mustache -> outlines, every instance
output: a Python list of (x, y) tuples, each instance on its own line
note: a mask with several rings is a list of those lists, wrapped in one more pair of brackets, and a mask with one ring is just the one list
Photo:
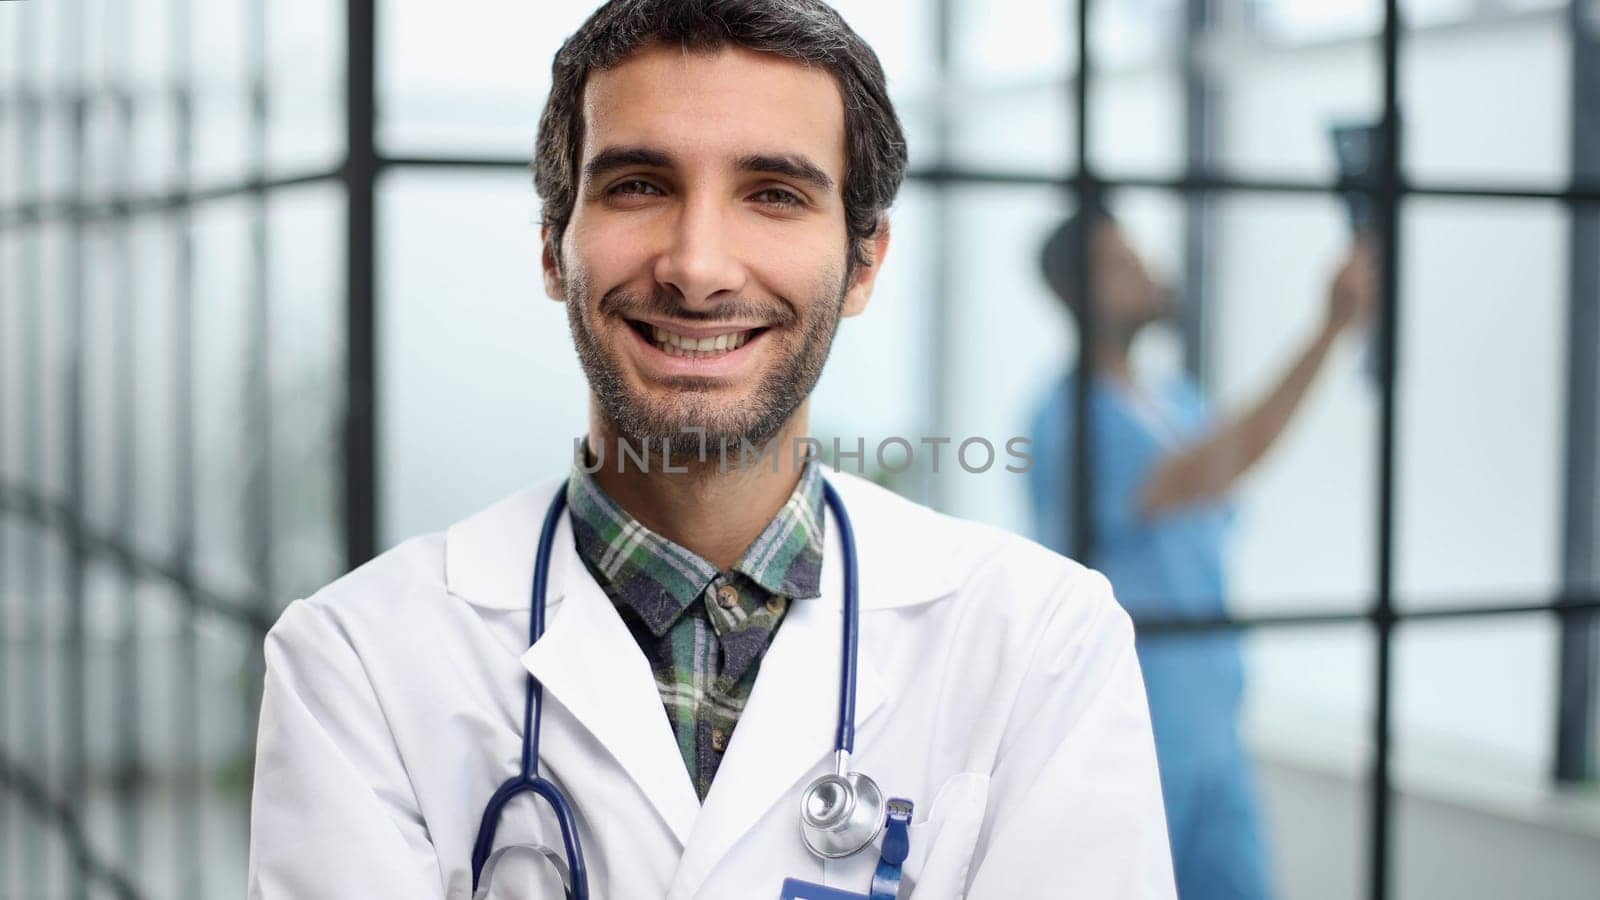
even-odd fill
[(600, 301), (599, 312), (603, 315), (614, 315), (626, 318), (642, 318), (648, 316), (673, 319), (684, 322), (762, 321), (776, 327), (792, 326), (799, 319), (793, 305), (776, 300), (760, 301), (748, 298), (734, 298), (709, 308), (689, 308), (670, 291), (654, 291), (647, 295), (619, 287), (607, 292)]

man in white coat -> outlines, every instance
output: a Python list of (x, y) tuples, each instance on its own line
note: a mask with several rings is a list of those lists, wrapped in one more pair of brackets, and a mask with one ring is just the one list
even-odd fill
[[(867, 898), (1171, 898), (1172, 876), (1149, 718), (1129, 622), (1102, 575), (1007, 532), (939, 515), (803, 454), (808, 404), (840, 319), (863, 311), (889, 248), (888, 211), (907, 164), (904, 140), (873, 51), (819, 0), (612, 0), (561, 47), (539, 132), (534, 176), (543, 202), (542, 259), (547, 293), (565, 305), (591, 393), (589, 436), (567, 479), (527, 489), (439, 533), (411, 539), (288, 609), (269, 635), (252, 817), (249, 895), (260, 898), (472, 897), (472, 855), (486, 801), (520, 766), (528, 676), (543, 686), (538, 769), (570, 799), (592, 898), (776, 898), (789, 877)], [(856, 531), (861, 609), (852, 768), (914, 804), (898, 890), (877, 883), (886, 837), (841, 860), (810, 853), (798, 824), (804, 786), (834, 768), (842, 648), (842, 527), (822, 501), (824, 480), (836, 490)], [(564, 848), (551, 808), (527, 794), (505, 808), (495, 845)], [(543, 637), (528, 647), (534, 556), (546, 510), (559, 489), (568, 507), (553, 529)], [(556, 866), (540, 858), (493, 875), (494, 897), (561, 897)], [(724, 447), (764, 449), (759, 466), (723, 454)]]

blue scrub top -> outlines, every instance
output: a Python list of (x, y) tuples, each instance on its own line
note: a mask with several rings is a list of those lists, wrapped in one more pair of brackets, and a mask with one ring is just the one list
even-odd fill
[[(1121, 603), (1135, 620), (1217, 616), (1225, 605), (1224, 543), (1234, 513), (1227, 502), (1200, 503), (1147, 520), (1139, 512), (1139, 500), (1145, 484), (1163, 458), (1177, 448), (1203, 437), (1214, 424), (1199, 388), (1187, 379), (1172, 379), (1150, 389), (1146, 403), (1136, 403), (1126, 388), (1098, 375), (1090, 387), (1090, 419), (1095, 555), (1087, 563), (1107, 575)], [(1242, 684), (1242, 667), (1237, 634), (1222, 632), (1141, 636), (1138, 645), (1164, 784), (1188, 770), (1227, 766), (1240, 756), (1235, 722)], [(1071, 490), (1076, 375), (1069, 373), (1052, 387), (1035, 416), (1031, 433), (1034, 460), (1029, 479), (1035, 534), (1042, 544), (1071, 556), (1073, 536)]]

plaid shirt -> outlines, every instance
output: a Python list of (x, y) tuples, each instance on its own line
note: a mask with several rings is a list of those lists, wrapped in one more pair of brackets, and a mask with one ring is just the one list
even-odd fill
[(721, 572), (701, 557), (646, 528), (609, 498), (582, 468), (576, 466), (566, 488), (578, 555), (611, 599), (649, 661), (680, 750), (700, 799), (704, 801), (757, 675), (760, 662), (792, 600), (819, 597), (823, 548), (822, 485), (820, 471), (815, 460), (808, 462), (790, 499), (729, 571)]

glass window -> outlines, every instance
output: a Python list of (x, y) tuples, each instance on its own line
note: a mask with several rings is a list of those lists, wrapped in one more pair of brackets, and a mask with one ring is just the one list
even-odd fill
[(1177, 176), (1184, 168), (1184, 93), (1176, 65), (1168, 61), (1147, 63), (1131, 68), (1107, 71), (1091, 82), (1091, 112), (1090, 157), (1098, 174), (1109, 177), (1128, 176)]
[(271, 532), (273, 605), (306, 596), (338, 575), (345, 568), (342, 482), (343, 414), (346, 404), (345, 342), (345, 194), (336, 184), (315, 184), (272, 193), (266, 210), (268, 253), (270, 385)]
[(208, 187), (237, 183), (247, 177), (254, 152), (251, 140), (249, 103), (243, 88), (231, 82), (222, 81), (195, 94), (194, 102), (191, 175), (193, 184)]
[[(1363, 368), (1364, 340), (1359, 330), (1347, 330), (1325, 355), (1299, 405), (1273, 445), (1237, 482), (1231, 566), (1237, 611), (1360, 609), (1369, 603), (1375, 569), (1378, 395)], [(1217, 415), (1227, 418), (1255, 408), (1310, 349), (1327, 315), (1330, 281), (1350, 250), (1351, 238), (1343, 207), (1335, 198), (1253, 194), (1219, 196), (1209, 226), (1206, 309), (1211, 392)]]
[(239, 714), (259, 692), (260, 638), (231, 620), (203, 613), (196, 622), (198, 683), (203, 686), (196, 695), (199, 745), (205, 779), (198, 799), (205, 850), (204, 858), (194, 861), (200, 896), (213, 896), (237, 889), (241, 872), (247, 872), (250, 782), (255, 736), (256, 717)]
[(266, 69), (268, 81), (268, 139), (265, 164), (273, 175), (327, 169), (338, 165), (345, 149), (344, 92), (346, 86), (343, 5), (309, 0), (266, 4)]
[(132, 190), (141, 194), (164, 192), (178, 188), (179, 163), (178, 108), (177, 98), (170, 93), (152, 88), (137, 99), (138, 108), (125, 151), (131, 172)]
[[(1381, 59), (1377, 40), (1357, 39), (1333, 41), (1312, 47), (1280, 46), (1223, 27), (1206, 34), (1201, 59), (1217, 98), (1213, 151), (1219, 171), (1255, 179), (1292, 178), (1332, 180), (1339, 171), (1330, 129), (1339, 125), (1375, 122), (1381, 112)], [(1320, 10), (1323, 4), (1282, 4), (1286, 8)], [(1342, 15), (1338, 21), (1354, 21)]]
[(189, 817), (198, 812), (198, 799), (188, 791), (184, 780), (195, 760), (190, 748), (190, 738), (180, 730), (185, 715), (192, 715), (192, 692), (200, 688), (184, 670), (187, 652), (180, 628), (186, 604), (179, 593), (165, 582), (146, 580), (133, 585), (138, 618), (138, 758), (160, 776), (148, 782), (132, 781), (142, 852), (127, 865), (140, 874), (141, 887), (151, 897), (178, 897), (184, 895), (184, 885), (174, 869), (176, 854), (162, 849), (179, 847), (196, 832)]
[[(879, 441), (901, 435), (916, 443), (932, 413), (925, 396), (929, 373), (917, 361), (928, 359), (932, 315), (937, 315), (933, 274), (928, 263), (934, 256), (934, 199), (926, 188), (914, 183), (904, 186), (891, 213), (891, 244), (867, 309), (857, 317), (842, 320), (821, 379), (813, 393), (810, 409), (812, 432), (826, 443), (833, 435), (841, 438), (841, 448), (851, 449), (857, 436), (865, 439), (874, 456)], [(888, 459), (897, 466), (898, 455)]]
[(1089, 154), (1098, 175), (1174, 176), (1182, 172), (1185, 158), (1185, 92), (1179, 47), (1184, 31), (1185, 5), (1173, 0), (1117, 0), (1091, 6), (1091, 53)]
[(65, 495), (67, 480), (67, 403), (71, 354), (69, 267), (81, 266), (81, 261), (72, 255), (66, 227), (56, 223), (48, 223), (29, 236), (34, 238), (32, 249), (38, 279), (36, 283), (38, 344), (32, 351), (32, 363), (36, 365), (37, 407), (42, 416), (35, 437), (40, 466), (32, 486), (45, 497), (58, 500)]
[(29, 38), (29, 33), (33, 25), (28, 14), (17, 12), (4, 16), (0, 16), (0, 47), (6, 48), (7, 52), (0, 56), (0, 84), (10, 88), (20, 88), (24, 71), (25, 55), (19, 52)]
[(129, 277), (126, 236), (122, 229), (113, 225), (86, 228), (84, 258), (98, 263), (83, 267), (82, 280), (84, 295), (81, 348), (77, 354), (82, 402), (79, 435), (83, 465), (83, 512), (89, 525), (102, 533), (115, 534), (127, 512), (126, 486), (130, 488), (129, 471), (122, 468), (130, 455), (131, 421), (126, 414), (132, 401), (133, 360), (130, 339), (133, 299), (127, 292)]
[(937, 87), (938, 73), (934, 57), (936, 6), (923, 0), (841, 0), (831, 4), (850, 27), (872, 47), (884, 69), (891, 93), (897, 105), (907, 98), (923, 96)]
[(414, 0), (389, 0), (378, 4), (378, 67), (379, 145), (392, 154), (435, 153), (530, 157), (544, 95), (548, 92), (550, 64), (562, 41), (578, 27), (595, 5), (579, 2), (524, 4), (478, 3), (447, 6)]
[[(560, 475), (572, 464), (573, 439), (587, 432), (587, 387), (577, 363), (563, 306), (545, 296), (539, 261), (538, 223), (532, 190), (522, 172), (403, 172), (382, 180), (379, 209), (381, 308), (378, 339), (379, 395), (387, 398), (380, 421), (382, 541), (387, 546), (413, 535), (439, 529), (531, 483)], [(470, 453), (472, 466), (459, 464)]]
[(23, 146), (25, 141), (24, 114), (20, 103), (0, 101), (0, 208), (8, 211), (21, 204), (33, 188), (32, 179), (23, 179)]
[(1068, 74), (1076, 57), (1075, 14), (1061, 0), (1029, 0), (1020, 7), (971, 2), (955, 3), (952, 12), (952, 35), (950, 70), (944, 101), (947, 118), (947, 162), (962, 167), (1053, 176), (1064, 172), (1074, 156), (1076, 119)]
[[(9, 512), (0, 516), (0, 748), (10, 760), (22, 758), (25, 729), (30, 726), (24, 716), (21, 685), (27, 683), (33, 645), (24, 598), (28, 596), (28, 586), (22, 570), (27, 566), (25, 536), (31, 528)], [(0, 891), (18, 895), (22, 888), (15, 882), (22, 867), (19, 862), (25, 833), (30, 827), (28, 814), (10, 796), (0, 802), (0, 829), (4, 829), (6, 837), (0, 844)]]
[(259, 38), (252, 35), (254, 24), (244, 0), (223, 0), (196, 5), (190, 24), (194, 121), (192, 174), (195, 183), (208, 186), (239, 181), (246, 176), (255, 151), (250, 138), (251, 105), (247, 86)]
[[(73, 142), (71, 124), (67, 109), (61, 103), (45, 103), (40, 106), (36, 129), (32, 136), (32, 147), (24, 147), (23, 154), (37, 165), (37, 189), (33, 195), (46, 203), (57, 204), (68, 199), (78, 186), (74, 180), (76, 154), (80, 152)], [(25, 142), (31, 135), (24, 135)]]
[(1557, 187), (1566, 181), (1571, 152), (1572, 68), (1571, 42), (1565, 12), (1511, 17), (1502, 15), (1454, 28), (1413, 28), (1405, 31), (1401, 74), (1403, 145), (1402, 163), (1408, 176), (1422, 182), (1521, 184)]
[(1382, 4), (1376, 0), (1335, 0), (1314, 4), (1300, 3), (1293, 0), (1245, 0), (1244, 6), (1253, 27), (1272, 40), (1285, 43), (1304, 43), (1371, 34), (1382, 26)]
[(1350, 900), (1367, 896), (1370, 817), (1366, 779), (1371, 766), (1370, 733), (1375, 658), (1372, 630), (1364, 625), (1253, 630), (1243, 637), (1245, 661), (1240, 729), (1257, 792), (1272, 897)]
[(1547, 897), (1582, 896), (1600, 875), (1600, 865), (1592, 852), (1594, 833), (1581, 798), (1565, 795), (1549, 783), (1556, 688), (1551, 656), (1555, 638), (1555, 620), (1542, 614), (1478, 620), (1409, 624), (1396, 633), (1394, 697), (1399, 717), (1395, 739), (1396, 896), (1406, 897), (1521, 895)]
[(27, 299), (31, 292), (26, 290), (22, 259), (32, 244), (19, 230), (0, 232), (0, 483), (10, 488), (25, 484), (24, 461), (25, 447), (30, 429), (25, 405), (34, 374), (24, 371), (30, 338), (24, 333), (30, 323), (30, 307), (35, 301)]
[(950, 30), (952, 37), (950, 66), (952, 74), (963, 81), (982, 83), (1020, 83), (1058, 80), (1070, 75), (1076, 64), (1076, 13), (1070, 4), (1059, 0), (1025, 0), (1003, 6), (971, 0), (960, 0), (954, 4)]
[[(943, 351), (944, 383), (950, 392), (941, 421), (953, 443), (945, 450), (934, 496), (949, 511), (1025, 533), (1031, 532), (1028, 477), (1006, 470), (1007, 465), (1024, 465), (1006, 452), (1010, 439), (1029, 436), (1033, 417), (1054, 382), (1074, 359), (1075, 349), (1064, 307), (1049, 291), (1040, 273), (1039, 253), (1047, 234), (1071, 208), (1059, 192), (1037, 188), (952, 187), (947, 191), (948, 273), (941, 276), (948, 292), (950, 346)], [(966, 464), (980, 472), (969, 472), (955, 455), (967, 440), (985, 441), (994, 448), (992, 463), (982, 443), (971, 444)]]
[(181, 433), (180, 405), (194, 383), (179, 374), (179, 356), (192, 349), (179, 344), (182, 326), (179, 320), (182, 285), (179, 256), (181, 220), (177, 215), (138, 216), (130, 221), (132, 258), (136, 260), (128, 287), (138, 311), (131, 323), (136, 366), (133, 417), (134, 431), (134, 520), (128, 539), (135, 549), (153, 559), (168, 559), (178, 551), (178, 526), (183, 484), (189, 475), (181, 471), (183, 447), (191, 438)]
[(1405, 206), (1398, 403), (1395, 584), (1401, 602), (1411, 607), (1503, 604), (1513, 598), (1533, 600), (1554, 595), (1559, 585), (1562, 511), (1567, 298), (1566, 236), (1570, 220), (1560, 206), (1540, 202), (1413, 200)]
[(254, 506), (251, 485), (267, 461), (260, 451), (259, 407), (252, 387), (260, 376), (259, 335), (252, 335), (254, 282), (262, 276), (253, 261), (250, 234), (250, 205), (244, 198), (212, 202), (197, 209), (193, 223), (195, 278), (194, 311), (194, 411), (196, 471), (192, 475), (196, 505), (196, 565), (204, 583), (229, 593), (245, 593), (255, 584), (252, 535), (262, 511)]
[(1075, 156), (1074, 123), (1071, 95), (1055, 82), (1044, 81), (1015, 84), (972, 83), (951, 88), (948, 98), (948, 163), (971, 170), (1051, 176), (1060, 176)]
[(176, 46), (175, 14), (180, 6), (167, 0), (127, 0), (121, 6), (126, 10), (117, 25), (123, 29), (128, 50), (128, 84), (141, 95), (141, 105), (167, 80), (174, 76), (181, 61), (180, 54), (188, 49)]

